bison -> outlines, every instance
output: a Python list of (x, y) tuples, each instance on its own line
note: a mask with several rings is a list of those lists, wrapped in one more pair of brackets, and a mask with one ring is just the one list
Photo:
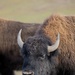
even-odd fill
[[(67, 16), (55, 15), (51, 15), (37, 30), (34, 36), (30, 37), (24, 42), (22, 41), (21, 36), (22, 28), (19, 32), (17, 38), (17, 42), (21, 50), (22, 58), (23, 56), (23, 61), (22, 74), (25, 75), (75, 75), (75, 16)], [(58, 34), (57, 39), (56, 39), (56, 35)], [(55, 43), (55, 39), (56, 41)]]
[(25, 23), (13, 21), (11, 21), (0, 19), (0, 75), (13, 75), (13, 70), (15, 70), (16, 68), (16, 70), (20, 68), (22, 64), (22, 58), (18, 49), (19, 49), (17, 44), (16, 37), (17, 39), (17, 34), (20, 28), (21, 29), (22, 27), (23, 30), (23, 35), (22, 33), (23, 36), (24, 41), (25, 39), (26, 41), (27, 37), (32, 36), (34, 35), (36, 30), (40, 24), (34, 23)]

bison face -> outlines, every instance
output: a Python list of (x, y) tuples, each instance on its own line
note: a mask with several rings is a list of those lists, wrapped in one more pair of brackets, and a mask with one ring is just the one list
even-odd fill
[(34, 38), (29, 38), (26, 42), (26, 44), (25, 42), (22, 49), (22, 53), (24, 60), (23, 69), (23, 73), (27, 71), (28, 73), (28, 71), (31, 72), (29, 71), (34, 72), (35, 75), (48, 75), (50, 69), (50, 65), (49, 62), (50, 64), (47, 54), (47, 46), (45, 42), (44, 43), (42, 39)]
[(45, 39), (40, 37), (36, 37), (36, 36), (28, 38), (26, 42), (25, 43), (23, 42), (22, 41), (20, 37), (18, 35), (19, 40), (18, 38), (18, 43), (20, 43), (19, 46), (21, 43), (21, 52), (24, 60), (23, 65), (23, 69), (22, 67), (23, 71), (23, 75), (55, 75), (56, 71), (55, 73), (56, 69), (55, 71), (56, 66), (55, 66), (57, 63), (56, 64), (57, 60), (57, 54), (58, 54), (56, 49), (51, 51), (50, 53), (51, 48), (50, 50), (51, 47), (52, 49), (52, 46), (48, 46), (48, 45), (50, 42), (49, 41)]

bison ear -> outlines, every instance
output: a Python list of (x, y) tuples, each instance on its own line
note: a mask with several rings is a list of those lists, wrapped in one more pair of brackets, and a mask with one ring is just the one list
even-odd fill
[(53, 43), (55, 44), (51, 46), (47, 46), (48, 52), (49, 53), (54, 51), (58, 48), (60, 40), (60, 34), (58, 33), (57, 39), (55, 43)]
[(21, 38), (21, 34), (22, 30), (21, 28), (20, 30), (17, 37), (17, 42), (20, 48), (22, 49), (24, 43)]

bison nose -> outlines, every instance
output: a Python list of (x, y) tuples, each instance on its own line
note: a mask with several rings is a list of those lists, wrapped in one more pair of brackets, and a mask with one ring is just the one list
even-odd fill
[(25, 71), (21, 73), (23, 73), (23, 75), (34, 75), (34, 72), (30, 71)]

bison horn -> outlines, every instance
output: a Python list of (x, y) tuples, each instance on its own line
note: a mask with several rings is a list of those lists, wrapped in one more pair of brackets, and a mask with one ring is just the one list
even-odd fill
[(56, 50), (58, 48), (60, 40), (60, 34), (58, 32), (58, 36), (56, 41), (54, 45), (50, 46), (48, 46), (48, 52), (52, 52)]
[(20, 48), (22, 48), (24, 43), (21, 38), (21, 34), (22, 30), (21, 28), (20, 30), (17, 37), (17, 42)]

